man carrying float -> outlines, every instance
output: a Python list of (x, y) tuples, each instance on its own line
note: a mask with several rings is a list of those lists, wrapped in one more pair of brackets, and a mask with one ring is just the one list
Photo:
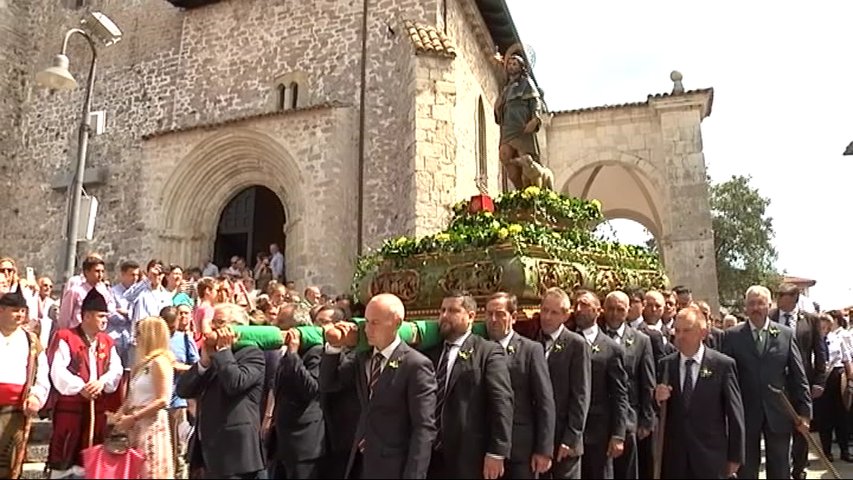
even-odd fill
[(21, 287), (15, 291), (0, 295), (0, 365), (4, 365), (0, 372), (0, 478), (19, 478), (23, 464), (32, 416), (36, 415), (48, 396), (49, 387), (47, 359), (36, 336), (19, 326), (27, 319), (28, 311), (26, 299), (21, 295)]
[(108, 317), (108, 307), (106, 299), (95, 289), (91, 289), (83, 300), (81, 308), (82, 322), (77, 327), (58, 331), (49, 349), (50, 375), (54, 389), (49, 406), (52, 410), (53, 428), (48, 457), (48, 467), (51, 471), (50, 478), (85, 478), (81, 452), (88, 447), (102, 443), (106, 430), (106, 413), (117, 409), (120, 403), (119, 395), (116, 391), (122, 377), (123, 367), (111, 337), (105, 333)]

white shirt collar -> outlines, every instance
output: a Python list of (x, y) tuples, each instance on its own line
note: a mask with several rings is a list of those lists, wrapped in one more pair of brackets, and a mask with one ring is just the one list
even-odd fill
[(661, 319), (659, 319), (656, 323), (652, 324), (646, 324), (648, 328), (652, 330), (659, 331), (659, 333), (662, 329), (663, 324)]
[(508, 347), (508, 345), (512, 338), (514, 331), (510, 330), (509, 334), (506, 335), (503, 339), (499, 340), (499, 344), (506, 350)]
[(382, 357), (386, 360), (390, 359), (394, 351), (401, 343), (401, 339), (398, 334), (393, 341), (386, 347), (380, 352), (374, 346), (374, 355), (377, 353), (381, 353)]
[(453, 345), (457, 347), (461, 347), (470, 335), (471, 335), (472, 331), (469, 329), (467, 332), (458, 338), (456, 340), (447, 342), (448, 344)]
[(790, 311), (785, 311), (780, 308), (779, 311), (780, 315), (779, 316), (780, 319), (785, 318), (786, 315), (790, 315), (792, 318), (797, 316), (799, 312), (797, 307), (795, 304), (795, 307)]
[(689, 357), (685, 356), (684, 354), (680, 353), (680, 362), (683, 367), (688, 359), (693, 359), (696, 366), (701, 365), (702, 360), (704, 356), (705, 348), (703, 343), (700, 343), (699, 348), (693, 356)]
[[(624, 321), (616, 330), (619, 339), (621, 339), (624, 337), (626, 328), (626, 324)], [(608, 331), (612, 330), (608, 326)]]
[(583, 333), (585, 338), (590, 344), (594, 342), (598, 334), (598, 325), (594, 323), (593, 325), (585, 329), (583, 329)]
[(552, 341), (556, 341), (562, 333), (562, 332), (565, 328), (564, 324), (560, 324), (557, 329), (554, 330), (549, 336)]
[(752, 321), (748, 319), (747, 321), (749, 324), (752, 332), (754, 332), (757, 330), (761, 330), (763, 331), (768, 329), (769, 325), (769, 319), (765, 318), (765, 320), (763, 326), (759, 328), (755, 327)]

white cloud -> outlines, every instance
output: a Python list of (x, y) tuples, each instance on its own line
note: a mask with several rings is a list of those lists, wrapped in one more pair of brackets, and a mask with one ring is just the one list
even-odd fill
[(536, 50), (535, 73), (551, 109), (556, 110), (645, 100), (647, 94), (670, 91), (670, 70), (682, 71), (686, 89), (715, 87), (713, 113), (703, 124), (703, 137), (709, 172), (715, 180), (724, 180), (734, 174), (749, 174), (762, 194), (772, 199), (769, 214), (774, 218), (780, 270), (819, 281), (810, 296), (825, 307), (853, 304), (853, 292), (847, 272), (853, 269), (849, 248), (849, 229), (836, 226), (853, 206), (853, 159), (840, 154), (853, 137), (853, 47), (850, 30), (853, 2), (820, 1), (787, 6), (771, 1), (643, 1), (507, 0), (522, 39)]

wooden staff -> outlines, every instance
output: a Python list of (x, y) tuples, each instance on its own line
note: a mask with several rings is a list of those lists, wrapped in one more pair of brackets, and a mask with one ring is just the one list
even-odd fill
[[(668, 400), (660, 404), (659, 419), (654, 438), (655, 442), (654, 447), (653, 458), (654, 466), (653, 479), (657, 480), (661, 478), (662, 459), (664, 444), (664, 438), (667, 414), (667, 408)], [(669, 385), (669, 373), (668, 362), (665, 362), (662, 377), (662, 385)]]
[(95, 400), (91, 399), (89, 403), (89, 412), (90, 416), (89, 421), (88, 444), (90, 448), (94, 446), (95, 415)]
[[(796, 431), (804, 436), (807, 442), (810, 451), (818, 456), (825, 468), (829, 471), (833, 478), (839, 480), (842, 478), (831, 462), (827, 458), (822, 449), (817, 444), (814, 438), (808, 433), (804, 433), (799, 430)], [(778, 396), (785, 407), (795, 425), (799, 425), (801, 421), (800, 417), (783, 391), (771, 385), (768, 385), (769, 390)]]

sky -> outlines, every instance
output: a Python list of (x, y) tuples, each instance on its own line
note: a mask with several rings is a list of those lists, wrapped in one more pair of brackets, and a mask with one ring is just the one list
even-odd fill
[[(853, 2), (819, 0), (788, 5), (762, 0), (744, 2), (718, 1), (506, 0), (523, 42), (535, 50), (534, 72), (552, 111), (645, 100), (648, 94), (671, 92), (670, 71), (681, 71), (685, 89), (714, 87), (713, 113), (702, 124), (705, 160), (713, 182), (724, 181), (735, 175), (751, 175), (751, 185), (771, 201), (767, 214), (772, 217), (778, 254), (777, 269), (791, 275), (818, 280), (809, 297), (825, 308), (853, 305), (853, 261), (849, 253), (853, 228), (843, 226), (853, 204), (853, 158), (841, 155), (853, 136)], [(648, 236), (644, 228), (628, 220), (609, 221), (620, 241), (639, 244)]]

